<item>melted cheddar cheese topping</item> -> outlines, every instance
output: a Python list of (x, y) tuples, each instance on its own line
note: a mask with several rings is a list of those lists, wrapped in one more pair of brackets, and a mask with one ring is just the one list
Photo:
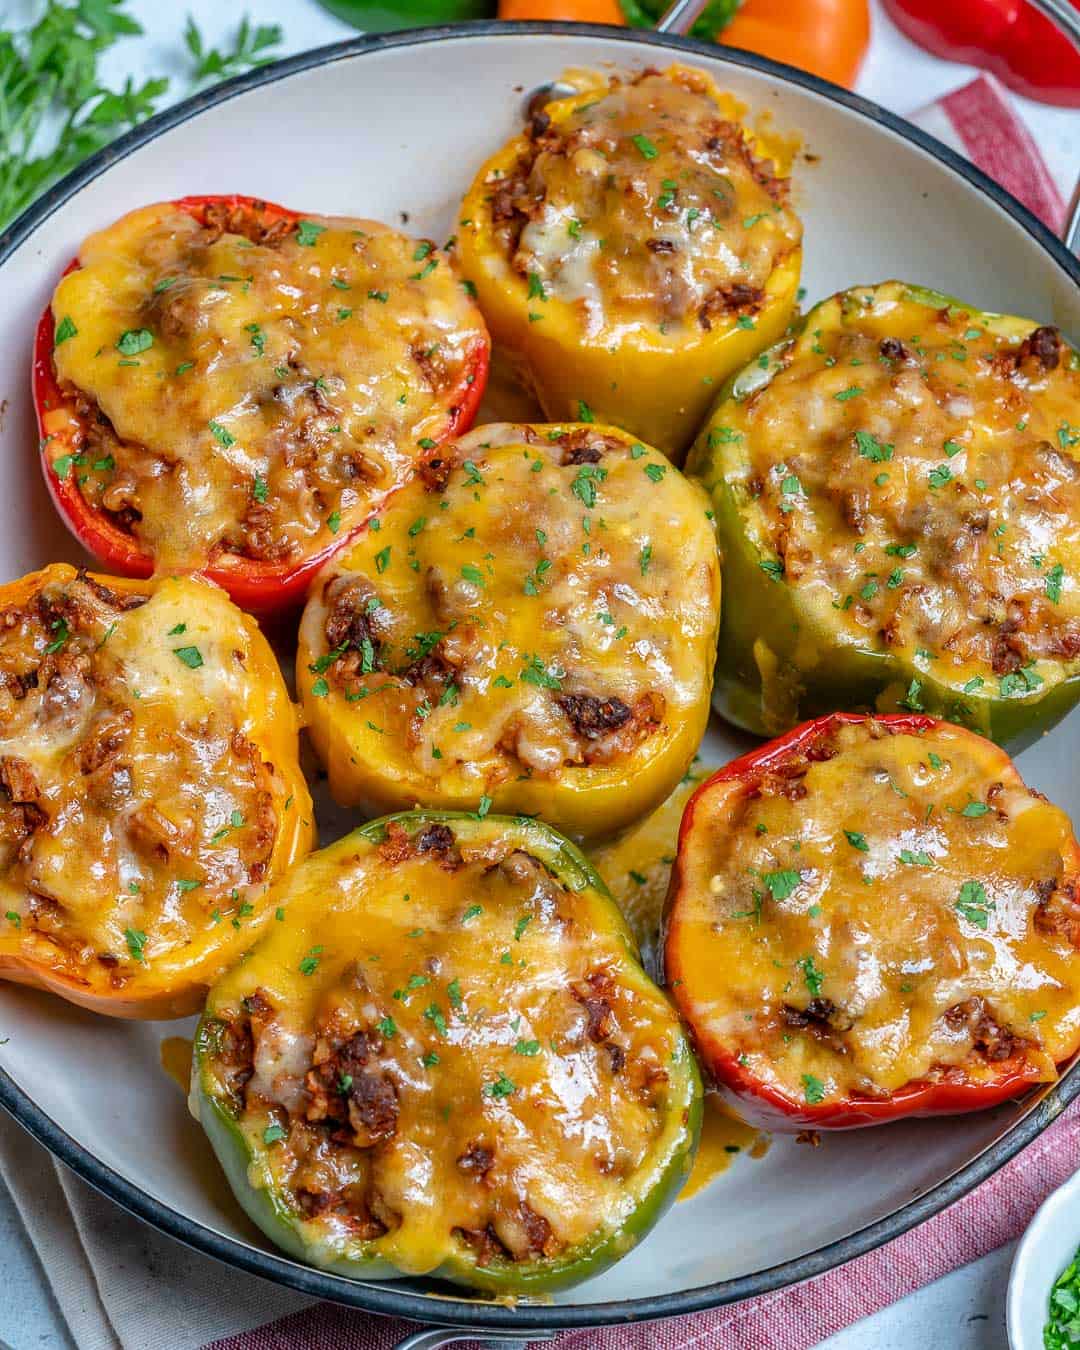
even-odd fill
[[(0, 962), (10, 955), (57, 973), (72, 984), (118, 992), (214, 978), (250, 939), (262, 916), (262, 897), (275, 872), (275, 845), (288, 810), (308, 810), (309, 800), (287, 802), (284, 776), (261, 752), (268, 723), (293, 724), (287, 695), (259, 632), (216, 586), (187, 578), (116, 590), (94, 578), (59, 564), (29, 579), (22, 598), (0, 608)], [(275, 683), (262, 679), (264, 662)]]
[[(327, 758), (332, 791), (343, 800), (364, 796), (351, 783), (358, 765), (373, 781), (367, 790), (383, 803), (474, 806), (485, 796), (499, 809), (528, 809), (527, 784), (572, 784), (582, 797), (594, 785), (623, 788), (633, 771), (663, 765), (650, 806), (669, 792), (688, 765), (706, 717), (719, 601), (719, 564), (705, 497), (657, 452), (608, 427), (496, 425), (484, 427), (457, 441), (438, 478), (414, 482), (392, 500), (371, 532), (328, 568), (314, 589), (302, 623), (298, 677), (316, 744)], [(545, 798), (545, 817), (560, 821), (567, 808)], [(587, 809), (584, 814), (567, 825), (588, 833)]]
[(794, 592), (802, 616), (841, 643), (902, 656), (916, 673), (907, 704), (916, 709), (922, 672), (956, 690), (953, 720), (964, 720), (964, 695), (1025, 696), (1066, 678), (1080, 655), (1080, 362), (1055, 329), (968, 311), (896, 282), (835, 297), (813, 311), (797, 341), (780, 351), (767, 374), (753, 366), (735, 385), (732, 400), (720, 408), (707, 436), (725, 480), (735, 493), (743, 527), (762, 555), (762, 566)]
[(853, 1095), (884, 1096), (915, 1080), (990, 1079), (1007, 1059), (1029, 1066), (1034, 1078), (1049, 1081), (1080, 1043), (1080, 908), (1076, 897), (1077, 846), (1066, 814), (1023, 785), (1008, 759), (969, 733), (943, 723), (923, 734), (890, 734), (873, 721), (835, 729), (810, 752), (750, 781), (719, 782), (696, 801), (693, 827), (679, 857), (680, 885), (669, 920), (668, 972), (677, 947), (680, 1003), (698, 1038), (798, 1102), (813, 1104)]
[(405, 828), (391, 818), (379, 845), (352, 836), (306, 861), (280, 893), (282, 923), (211, 993), (205, 1037), (212, 1094), (236, 1118), (251, 1155), (248, 1182), (275, 1194), (313, 1263), (381, 1257), (406, 1274), (433, 1272), (455, 1256), (471, 1266), (500, 1267), (563, 1260), (620, 1229), (685, 1144), (687, 1048), (668, 1003), (629, 956), (613, 910), (580, 876), (564, 881), (529, 849), (529, 827), (492, 819), (458, 833), (452, 819)]
[(617, 338), (641, 328), (676, 337), (687, 328), (697, 332), (727, 321), (750, 327), (766, 300), (765, 286), (774, 271), (801, 243), (801, 223), (787, 205), (788, 180), (777, 176), (773, 162), (755, 159), (750, 135), (737, 120), (738, 107), (702, 72), (676, 66), (665, 72), (647, 71), (629, 80), (614, 77), (596, 90), (551, 105), (532, 119), (518, 162), (509, 173), (491, 179), (491, 213), (501, 245), (515, 272), (528, 277), (530, 302), (540, 320), (549, 296), (579, 308), (583, 328), (590, 338)]
[(204, 225), (180, 207), (164, 204), (135, 211), (84, 241), (77, 269), (62, 278), (53, 300), (56, 374), (81, 424), (77, 458), (57, 471), (76, 474), (81, 493), (137, 539), (162, 567), (199, 566), (226, 552), (265, 562), (286, 562), (324, 546), (366, 518), (386, 493), (403, 482), (431, 443), (445, 436), (454, 402), (464, 394), (476, 351), (486, 341), (483, 323), (441, 251), (376, 223), (320, 217), (266, 224), (256, 210), (211, 211)]

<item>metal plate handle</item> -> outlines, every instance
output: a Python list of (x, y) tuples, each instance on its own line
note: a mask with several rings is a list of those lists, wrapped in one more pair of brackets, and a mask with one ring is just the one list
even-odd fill
[(535, 1331), (526, 1339), (522, 1339), (517, 1333), (477, 1330), (466, 1328), (429, 1327), (413, 1334), (398, 1343), (394, 1350), (438, 1350), (455, 1342), (470, 1341), (500, 1346), (505, 1350), (524, 1350), (529, 1343), (553, 1340), (556, 1332)]

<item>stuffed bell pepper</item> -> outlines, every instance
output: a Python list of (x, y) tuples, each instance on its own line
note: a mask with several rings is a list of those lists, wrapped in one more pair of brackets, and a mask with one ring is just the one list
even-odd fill
[(585, 79), (582, 93), (551, 102), (533, 116), (525, 129), (482, 167), (465, 201), (458, 236), (459, 256), (495, 338), (513, 353), (550, 419), (577, 417), (582, 404), (680, 460), (704, 417), (720, 381), (781, 336), (794, 311), (801, 264), (801, 224), (788, 202), (788, 182), (777, 166), (790, 160), (790, 147), (760, 143), (738, 120), (739, 106), (701, 71), (678, 66), (635, 76)]
[(864, 716), (834, 713), (734, 761), (701, 785), (685, 812), (665, 917), (665, 975), (708, 1072), (740, 1098), (740, 1111), (771, 1128), (845, 1128), (988, 1107), (1053, 1080), (1080, 1046), (1080, 851), (1066, 813), (1026, 786), (1003, 750), (966, 729), (919, 715)]
[(374, 821), (310, 858), (274, 890), (277, 917), (250, 955), (212, 990), (196, 1039), (191, 1102), (244, 1209), (269, 1238), (295, 1258), (356, 1279), (428, 1274), (495, 1294), (539, 1293), (593, 1276), (631, 1250), (668, 1206), (689, 1170), (702, 1115), (698, 1072), (678, 1019), (639, 965), (630, 932), (599, 878), (569, 842), (534, 820), (415, 812)]
[(36, 985), (98, 1012), (123, 1017), (184, 1016), (200, 1007), (207, 987), (242, 954), (268, 916), (267, 887), (313, 846), (311, 803), (297, 757), (297, 719), (273, 655), (253, 620), (239, 611), (216, 585), (197, 579), (164, 579), (156, 583), (101, 577), (59, 563), (0, 588), (0, 978)]
[(38, 326), (34, 377), (45, 477), (61, 515), (83, 546), (111, 570), (134, 576), (178, 570), (204, 570), (245, 607), (261, 613), (300, 603), (318, 567), (445, 438), (470, 426), (485, 383), (489, 345), (482, 318), (441, 251), (379, 224), (342, 218), (308, 217), (247, 197), (199, 198), (146, 206), (87, 238)]
[(312, 737), (338, 802), (377, 811), (421, 806), (535, 813), (575, 836), (601, 837), (629, 823), (664, 800), (689, 766), (707, 722), (720, 597), (719, 563), (706, 497), (659, 453), (617, 429), (591, 424), (529, 425), (497, 424), (479, 428), (446, 448), (443, 460), (399, 493), (348, 551), (333, 560), (314, 586), (301, 624), (297, 677)]
[(724, 608), (714, 702), (724, 716), (760, 734), (775, 734), (809, 716), (837, 709), (926, 711), (969, 726), (1002, 744), (1021, 748), (1063, 716), (1080, 694), (1080, 360), (1055, 327), (981, 312), (934, 291), (893, 282), (842, 292), (811, 310), (799, 335), (772, 350), (731, 380), (696, 445), (687, 469), (702, 479), (713, 500), (728, 592), (739, 601)]

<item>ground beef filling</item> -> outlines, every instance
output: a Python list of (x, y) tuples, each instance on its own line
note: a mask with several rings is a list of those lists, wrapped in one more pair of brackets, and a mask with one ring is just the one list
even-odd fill
[[(788, 210), (788, 179), (777, 174), (773, 162), (756, 158), (741, 126), (725, 117), (703, 87), (648, 70), (627, 84), (613, 79), (610, 92), (557, 122), (541, 110), (535, 111), (525, 129), (526, 142), (511, 172), (492, 181), (491, 213), (498, 245), (517, 273), (530, 279), (530, 297), (541, 290), (590, 303), (585, 290), (572, 296), (564, 290), (581, 286), (578, 253), (591, 249), (585, 268), (613, 305), (651, 312), (665, 324), (685, 321), (704, 330), (740, 318), (749, 323), (766, 303), (765, 285), (773, 268), (799, 243), (800, 227)], [(766, 238), (752, 232), (759, 221), (774, 217), (779, 227)]]
[(827, 327), (800, 339), (784, 370), (746, 402), (746, 431), (723, 427), (712, 434), (745, 439), (753, 457), (745, 483), (752, 508), (762, 521), (765, 564), (776, 558), (786, 583), (809, 594), (825, 582), (840, 624), (882, 651), (915, 652), (928, 670), (980, 689), (989, 679), (1006, 697), (1033, 691), (1044, 681), (1038, 662), (1074, 662), (1080, 655), (1080, 614), (1073, 577), (1080, 562), (1080, 470), (1075, 451), (1080, 429), (1068, 421), (1080, 384), (1057, 328), (1043, 326), (1012, 347), (994, 341), (968, 315), (919, 309), (921, 333), (880, 333), (890, 321), (871, 312), (838, 331)]

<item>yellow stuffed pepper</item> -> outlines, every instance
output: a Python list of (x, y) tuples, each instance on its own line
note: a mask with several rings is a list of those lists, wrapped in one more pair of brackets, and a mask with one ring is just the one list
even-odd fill
[(338, 801), (372, 810), (414, 807), (534, 813), (574, 836), (603, 836), (632, 822), (664, 799), (688, 768), (706, 726), (720, 601), (718, 556), (706, 498), (657, 452), (610, 426), (496, 424), (477, 429), (451, 446), (438, 476), (416, 480), (393, 498), (369, 531), (325, 570), (313, 589), (301, 625), (297, 678), (312, 736)]
[(242, 955), (269, 914), (266, 898), (270, 883), (309, 851), (314, 841), (311, 801), (297, 760), (297, 717), (270, 649), (253, 620), (240, 612), (214, 583), (186, 578), (147, 582), (99, 577), (59, 563), (0, 588), (0, 977), (41, 987), (97, 1012), (123, 1017), (183, 1016), (199, 1008), (208, 986)]
[(628, 79), (612, 77), (536, 112), (526, 129), (483, 165), (464, 202), (456, 246), (464, 275), (472, 283), (494, 338), (513, 353), (524, 377), (553, 421), (577, 417), (583, 404), (600, 421), (621, 425), (678, 461), (699, 427), (720, 382), (783, 334), (796, 304), (801, 262), (801, 223), (788, 204), (787, 147), (756, 140), (738, 121), (739, 106), (701, 71), (677, 66)]

